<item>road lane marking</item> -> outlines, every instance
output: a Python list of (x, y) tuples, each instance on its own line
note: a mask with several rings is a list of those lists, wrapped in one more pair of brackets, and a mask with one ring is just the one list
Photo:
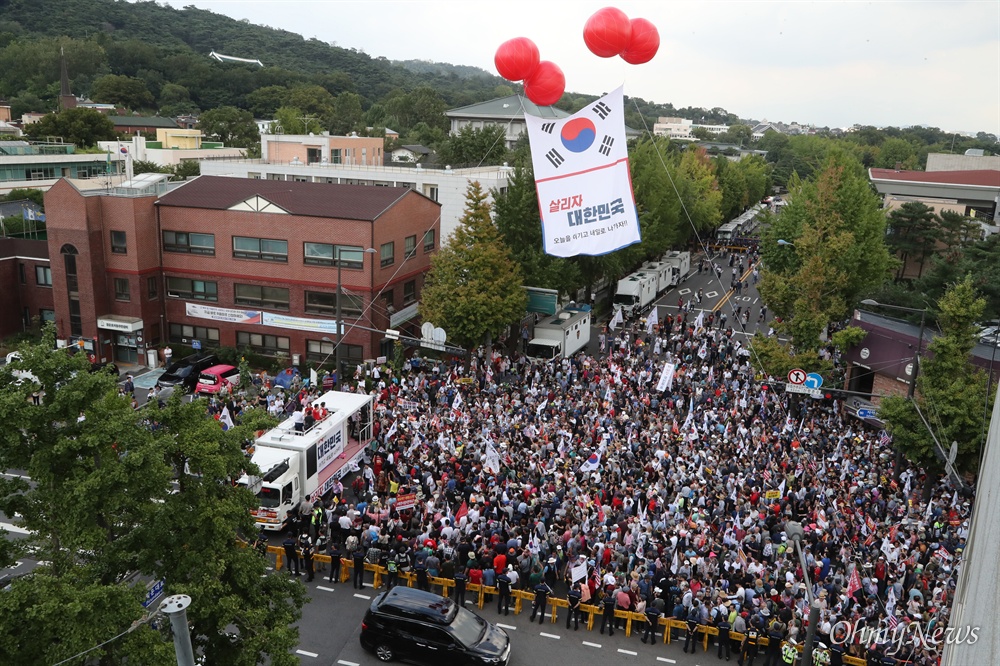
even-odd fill
[(4, 522), (0, 522), (0, 528), (6, 529), (9, 532), (23, 534), (30, 534), (30, 530), (24, 528), (18, 525), (13, 524)]
[(511, 630), (515, 630), (518, 628), (515, 626), (500, 623), (496, 623), (496, 626), (506, 629)]
[(332, 592), (336, 589), (323, 586), (317, 586), (316, 589), (324, 591)]
[(582, 641), (582, 645), (591, 647), (596, 648), (600, 648), (603, 646), (600, 644), (586, 641)]
[(318, 653), (315, 653), (302, 650), (297, 648), (296, 653), (301, 655), (313, 658), (317, 658), (319, 656)]
[(625, 654), (632, 656), (637, 656), (638, 653), (634, 651), (622, 649), (620, 647), (617, 652)]
[(663, 657), (657, 657), (657, 660), (663, 662), (667, 663), (676, 664), (676, 660)]
[(356, 593), (352, 596), (359, 598), (368, 600), (372, 599), (370, 595), (365, 595)]
[(544, 632), (540, 632), (541, 636), (558, 640), (561, 639), (561, 636), (553, 634), (546, 633)]
[(343, 666), (360, 666), (360, 664), (356, 662), (353, 662), (345, 660), (338, 660), (337, 663)]

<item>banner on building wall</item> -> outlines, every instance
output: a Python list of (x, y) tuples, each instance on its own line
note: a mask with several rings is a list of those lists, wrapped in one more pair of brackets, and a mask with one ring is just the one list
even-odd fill
[(260, 324), (262, 315), (261, 311), (253, 310), (240, 310), (210, 306), (189, 302), (185, 304), (186, 315), (192, 317), (224, 322), (244, 324)]
[(304, 318), (267, 312), (262, 312), (262, 323), (266, 326), (312, 332), (322, 333), (337, 334), (337, 329), (336, 322), (332, 320)]
[(619, 88), (561, 121), (525, 115), (528, 131), (541, 218), (545, 252), (553, 256), (602, 255), (638, 242), (641, 238), (629, 170), (624, 121), (623, 89)]

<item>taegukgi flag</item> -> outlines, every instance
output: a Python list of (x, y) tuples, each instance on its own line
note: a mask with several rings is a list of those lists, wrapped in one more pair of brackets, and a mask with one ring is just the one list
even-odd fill
[(631, 183), (625, 134), (623, 92), (621, 87), (571, 116), (560, 120), (525, 115), (529, 137), (541, 218), (545, 253), (556, 256), (601, 255), (641, 241), (640, 232)]

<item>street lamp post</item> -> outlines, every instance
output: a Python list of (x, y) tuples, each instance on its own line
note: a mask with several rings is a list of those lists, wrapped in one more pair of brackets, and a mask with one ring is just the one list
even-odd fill
[(813, 651), (820, 614), (820, 605), (812, 590), (812, 583), (809, 577), (807, 564), (802, 547), (802, 540), (804, 536), (804, 530), (799, 522), (792, 521), (786, 521), (785, 526), (786, 536), (795, 543), (796, 549), (803, 572), (810, 609), (806, 636), (802, 654), (802, 664), (812, 665), (813, 661)]
[[(344, 248), (339, 245), (335, 247), (335, 256), (337, 268), (337, 292), (336, 315), (336, 322), (335, 326), (337, 335), (337, 340), (333, 351), (335, 352), (335, 390), (339, 390), (341, 382), (341, 344), (345, 333), (342, 320), (342, 309), (341, 305), (343, 293), (342, 286), (342, 251)], [(373, 247), (362, 250), (362, 259), (364, 254), (371, 254), (377, 252)]]

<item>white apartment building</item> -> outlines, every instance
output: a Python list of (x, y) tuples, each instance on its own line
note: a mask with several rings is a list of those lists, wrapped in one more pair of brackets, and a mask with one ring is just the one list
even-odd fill
[(695, 138), (692, 133), (695, 128), (702, 128), (714, 135), (724, 134), (729, 129), (729, 125), (706, 125), (696, 124), (693, 120), (675, 117), (659, 117), (653, 128), (653, 133), (657, 135), (666, 136), (672, 139), (685, 140), (694, 140)]

